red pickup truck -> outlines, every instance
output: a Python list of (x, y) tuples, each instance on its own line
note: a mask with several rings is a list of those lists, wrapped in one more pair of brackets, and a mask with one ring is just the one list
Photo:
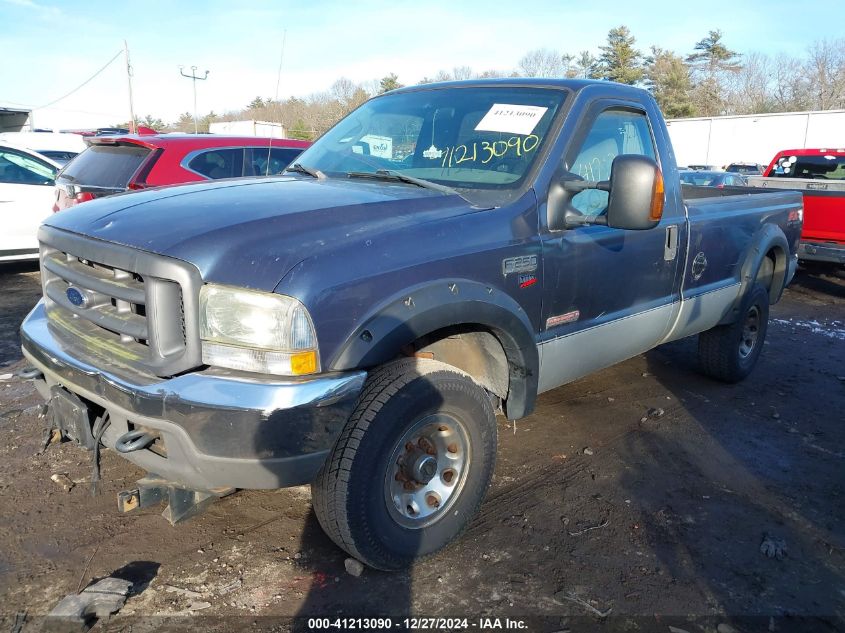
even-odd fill
[(804, 222), (798, 254), (801, 261), (823, 262), (830, 264), (845, 264), (845, 148), (783, 150), (776, 155), (761, 177), (748, 177), (749, 185), (759, 187), (800, 190), (803, 194), (804, 204)]

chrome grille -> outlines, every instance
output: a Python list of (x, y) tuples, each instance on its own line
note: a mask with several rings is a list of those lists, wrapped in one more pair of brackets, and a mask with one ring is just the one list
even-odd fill
[[(122, 343), (135, 343), (148, 346), (150, 331), (146, 315), (146, 296), (143, 278), (136, 274), (103, 264), (92, 262), (62, 251), (48, 251), (42, 259), (42, 269), (51, 273), (45, 280), (44, 289), (47, 297), (61, 307), (85, 319), (118, 336)], [(76, 289), (78, 295), (84, 299), (84, 303), (77, 305), (70, 299), (69, 289)]]
[(202, 364), (196, 315), (199, 288), (202, 283), (198, 269), (187, 263), (118, 245), (71, 234), (44, 225), (40, 231), (42, 280), (47, 311), (51, 324), (59, 328), (64, 340), (81, 354), (99, 356), (107, 361), (161, 376), (173, 375)]

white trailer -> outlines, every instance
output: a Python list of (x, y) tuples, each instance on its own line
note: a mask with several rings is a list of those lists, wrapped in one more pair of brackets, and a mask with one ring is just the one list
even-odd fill
[(666, 121), (678, 164), (682, 166), (696, 164), (723, 166), (735, 162), (759, 163), (766, 166), (778, 151), (786, 149), (845, 147), (845, 110), (822, 111), (673, 119)]
[(209, 132), (213, 134), (245, 136), (267, 137), (278, 138), (286, 138), (286, 131), (283, 125), (272, 122), (252, 120), (242, 120), (238, 121), (231, 121), (211, 122), (209, 128)]

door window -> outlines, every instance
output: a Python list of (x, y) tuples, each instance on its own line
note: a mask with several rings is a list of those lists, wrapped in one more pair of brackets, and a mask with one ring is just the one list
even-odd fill
[[(587, 181), (598, 181), (609, 180), (613, 158), (623, 154), (632, 154), (643, 155), (655, 159), (655, 149), (648, 122), (645, 113), (619, 109), (609, 109), (598, 115), (572, 164), (568, 171)], [(607, 209), (608, 193), (594, 189), (583, 191), (572, 198), (572, 206), (585, 215), (596, 216), (601, 214)]]
[(257, 148), (246, 148), (245, 152), (244, 171), (244, 176), (256, 176), (273, 175), (278, 174), (296, 159), (303, 150), (299, 148), (289, 148), (275, 147), (271, 148), (263, 147)]
[(188, 164), (188, 168), (211, 179), (229, 178), (242, 176), (244, 148), (234, 148), (232, 149), (215, 149), (203, 152), (192, 158)]
[(0, 182), (12, 184), (52, 185), (57, 171), (54, 167), (26, 154), (9, 149), (2, 148), (0, 152)]

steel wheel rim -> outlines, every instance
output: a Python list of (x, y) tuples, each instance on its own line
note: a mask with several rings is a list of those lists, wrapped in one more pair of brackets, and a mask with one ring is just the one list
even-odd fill
[[(470, 463), (470, 447), (469, 436), (463, 423), (452, 415), (441, 412), (423, 417), (408, 429), (401, 437), (392, 450), (384, 480), (384, 498), (390, 516), (401, 526), (413, 529), (420, 529), (431, 525), (446, 515), (461, 493), (467, 477)], [(434, 473), (429, 481), (424, 481), (435, 464)]]
[(751, 355), (756, 345), (759, 336), (760, 322), (760, 313), (759, 308), (755, 305), (750, 308), (746, 315), (740, 340), (739, 353), (740, 357), (744, 359)]

